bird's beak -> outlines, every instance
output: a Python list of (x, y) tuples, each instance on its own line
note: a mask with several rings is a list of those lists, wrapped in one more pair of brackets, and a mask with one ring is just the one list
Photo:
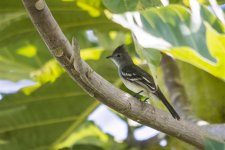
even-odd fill
[(106, 58), (108, 59), (112, 58), (112, 54), (111, 56), (107, 56)]

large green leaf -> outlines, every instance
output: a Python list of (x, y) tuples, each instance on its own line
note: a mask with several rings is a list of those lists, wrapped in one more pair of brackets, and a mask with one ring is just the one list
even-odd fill
[(159, 0), (102, 0), (104, 5), (111, 11), (114, 13), (122, 13), (128, 11), (142, 10), (149, 7), (159, 6), (161, 5), (161, 1)]
[[(225, 79), (225, 62), (223, 57), (225, 53), (225, 48), (224, 43), (225, 37), (224, 30), (225, 32), (225, 27), (214, 15), (210, 13), (208, 9), (203, 6), (197, 5), (194, 7), (199, 7), (199, 9), (194, 9), (191, 11), (186, 8), (179, 5), (170, 5), (166, 7), (157, 8), (153, 8), (143, 11), (139, 13), (130, 13), (126, 15), (114, 15), (113, 20), (119, 23), (132, 30), (137, 40), (142, 47), (156, 49), (172, 54), (176, 58), (189, 63), (198, 67), (212, 74), (213, 75), (222, 79)], [(145, 55), (145, 57), (151, 57), (150, 53)], [(126, 16), (130, 16), (134, 21), (133, 22)]]
[[(224, 118), (225, 110), (225, 105), (224, 101), (225, 95), (225, 82), (221, 82), (221, 80), (202, 70), (189, 64), (184, 62), (178, 61), (177, 63), (179, 67), (181, 78), (181, 80), (185, 88), (188, 98), (190, 102), (190, 107), (193, 113), (200, 118), (209, 122), (214, 123), (221, 123), (225, 122), (225, 116)], [(210, 112), (209, 110), (210, 107)], [(208, 112), (210, 113), (205, 113)]]
[[(44, 84), (43, 86), (33, 92), (33, 87), (28, 87), (22, 90), (31, 95), (26, 95), (22, 91), (16, 94), (5, 96), (1, 102), (0, 100), (0, 119), (4, 121), (0, 121), (0, 149), (19, 149), (23, 150), (35, 148), (42, 150), (48, 147), (57, 145), (68, 138), (75, 131), (98, 104), (97, 102), (92, 100), (84, 91), (77, 87), (65, 73), (61, 77), (60, 75), (64, 72), (57, 62), (53, 59), (47, 63), (39, 70), (32, 72), (39, 82)], [(88, 59), (88, 63), (92, 68), (109, 81), (113, 83), (117, 83), (118, 76), (113, 65), (109, 60), (105, 58), (106, 53), (101, 57), (102, 49), (83, 49), (81, 53), (81, 57)], [(33, 139), (29, 139), (32, 135)], [(51, 82), (46, 85), (50, 80)], [(35, 84), (35, 89), (37, 88)]]
[[(195, 25), (191, 17), (195, 17), (190, 14), (188, 10), (181, 6), (176, 5), (158, 9), (153, 9), (141, 12), (141, 17), (144, 27), (146, 31), (154, 36), (159, 37), (161, 37), (166, 41), (171, 44), (171, 46), (175, 48), (173, 49), (178, 49), (181, 47), (188, 47), (194, 50), (195, 52), (196, 53), (201, 55), (205, 58), (212, 62), (215, 62), (216, 58), (212, 57), (208, 49), (207, 44), (206, 38), (205, 34), (206, 30), (204, 25), (200, 23)], [(209, 23), (213, 23), (214, 27), (218, 28), (218, 31), (224, 30), (224, 28), (217, 20), (211, 21), (212, 19), (212, 14), (205, 12), (209, 12), (203, 7), (201, 7), (203, 17), (205, 17), (205, 21), (210, 21), (212, 22)], [(206, 18), (206, 15), (210, 15), (208, 16)], [(201, 22), (201, 20), (197, 21)]]
[(0, 101), (0, 120), (2, 120), (0, 123), (0, 149), (9, 150), (15, 149), (15, 150), (46, 149), (57, 144), (63, 140), (72, 133), (67, 131), (72, 131), (79, 127), (79, 126), (86, 118), (95, 108), (99, 104), (90, 97), (81, 89), (72, 82), (68, 75), (64, 74), (53, 84), (49, 84), (45, 85), (33, 93), (29, 97), (20, 92), (16, 94), (5, 96), (4, 99)]
[[(44, 43), (36, 31), (29, 18), (23, 6), (22, 5), (22, 1), (13, 0), (9, 1), (0, 1), (0, 27), (0, 34), (5, 36), (0, 36), (0, 79), (7, 79), (16, 81), (24, 78), (28, 79), (32, 79), (31, 72), (41, 68), (45, 64), (52, 58), (46, 47)], [(90, 1), (82, 1), (84, 0), (74, 1), (47, 0), (48, 5), (53, 14), (63, 31), (65, 33), (69, 40), (74, 36), (76, 37), (78, 41), (81, 48), (89, 48), (98, 45), (90, 41), (89, 40), (85, 31), (90, 29), (93, 30), (97, 30), (103, 32), (107, 32), (111, 30), (124, 30), (122, 27), (114, 23), (106, 18), (103, 12), (104, 7), (100, 4), (98, 5), (90, 4)], [(98, 15), (92, 16), (92, 10), (98, 11)], [(89, 10), (84, 6), (88, 6)]]
[[(78, 132), (78, 129), (86, 118), (99, 103), (93, 100), (81, 89), (65, 74), (64, 74), (54, 82), (46, 84), (41, 87), (29, 95), (25, 95), (22, 91), (16, 94), (5, 96), (0, 102), (0, 119), (2, 120), (0, 123), (0, 149), (8, 149), (29, 150), (34, 148), (39, 150), (46, 149), (52, 146), (56, 148), (62, 144), (63, 147), (72, 145), (77, 142), (76, 138), (74, 136), (74, 132)], [(92, 68), (112, 83), (115, 83), (118, 77), (113, 64), (103, 56), (100, 61), (90, 60), (88, 62), (92, 67)], [(47, 72), (42, 72), (45, 76), (49, 76)]]
[(204, 59), (197, 53), (192, 49), (186, 47), (180, 48), (175, 48), (168, 52), (170, 53), (177, 58), (190, 63), (210, 73), (215, 76), (223, 79), (224, 81), (225, 79), (225, 60), (223, 56), (225, 56), (225, 35), (219, 34), (210, 27), (208, 25), (206, 33), (206, 39), (208, 46), (209, 51), (214, 58), (216, 58), (216, 62), (211, 62)]

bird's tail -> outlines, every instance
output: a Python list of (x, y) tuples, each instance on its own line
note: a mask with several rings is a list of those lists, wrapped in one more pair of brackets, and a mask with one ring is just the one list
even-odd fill
[(178, 120), (180, 119), (180, 117), (173, 107), (171, 105), (167, 100), (163, 94), (160, 89), (158, 89), (155, 94), (163, 103), (167, 108), (174, 118)]

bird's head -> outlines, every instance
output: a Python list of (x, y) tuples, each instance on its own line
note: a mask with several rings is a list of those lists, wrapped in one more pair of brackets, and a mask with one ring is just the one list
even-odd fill
[(133, 64), (132, 60), (127, 51), (125, 45), (120, 45), (120, 46), (116, 48), (112, 54), (113, 55), (111, 55), (105, 58), (111, 59), (114, 63), (115, 63), (117, 67), (119, 67), (127, 65)]

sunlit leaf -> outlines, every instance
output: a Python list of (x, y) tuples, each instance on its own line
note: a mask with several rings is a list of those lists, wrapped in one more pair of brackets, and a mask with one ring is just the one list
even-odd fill
[(224, 58), (225, 54), (225, 35), (223, 35), (219, 34), (215, 31), (209, 26), (207, 26), (206, 37), (206, 38), (208, 45), (209, 52), (212, 53), (210, 54), (216, 58), (217, 58), (216, 63), (210, 62), (205, 59), (201, 58), (201, 56), (192, 49), (186, 47), (180, 48), (175, 48), (169, 51), (167, 51), (177, 58), (190, 63), (198, 67), (203, 69), (212, 74), (220, 78), (225, 79), (225, 62)]
[(92, 47), (94, 48), (90, 48), (82, 49), (81, 52), (81, 58), (83, 58), (85, 60), (90, 60), (88, 59), (97, 60), (100, 58), (101, 54), (103, 51), (103, 49), (102, 48)]
[(83, 10), (88, 11), (89, 14), (94, 17), (97, 17), (101, 15), (101, 11), (99, 10), (100, 8), (101, 1), (99, 0), (77, 0), (76, 2), (78, 7), (82, 8)]
[(17, 50), (17, 53), (23, 56), (28, 57), (34, 57), (36, 55), (37, 51), (36, 47), (32, 45), (28, 45), (26, 46), (21, 48)]
[(44, 84), (49, 82), (53, 82), (58, 78), (59, 78), (64, 71), (63, 69), (58, 62), (54, 59), (47, 62), (47, 63), (43, 65), (43, 67), (37, 70), (33, 71), (32, 71), (30, 75), (33, 80), (37, 82), (36, 83), (35, 85), (24, 88), (23, 89), (24, 93), (28, 95), (38, 88)]
[(75, 132), (73, 133), (62, 142), (55, 146), (56, 149), (60, 149), (64, 147), (71, 147), (74, 145), (80, 144), (84, 144), (86, 143), (95, 145), (100, 147), (104, 147), (109, 143), (110, 137), (106, 134), (104, 133), (92, 123), (88, 122), (82, 125), (82, 126), (75, 130)]
[[(202, 69), (222, 79), (225, 79), (225, 75), (224, 70), (225, 63), (222, 58), (224, 54), (224, 49), (223, 40), (225, 28), (223, 24), (221, 24), (219, 20), (204, 7), (199, 5), (195, 3), (191, 12), (186, 8), (176, 5), (172, 5), (165, 7), (157, 8), (153, 8), (140, 12), (140, 14), (136, 13), (128, 13), (125, 15), (114, 15), (113, 20), (132, 30), (134, 34), (135, 38), (142, 47), (160, 50), (172, 54), (176, 58), (185, 61)], [(145, 59), (152, 57), (150, 53), (145, 55)], [(215, 36), (211, 35), (215, 32), (217, 32)], [(135, 22), (130, 21), (132, 17)], [(215, 55), (215, 53), (219, 53), (221, 55)], [(150, 60), (149, 63), (153, 63)]]
[(51, 82), (55, 81), (64, 71), (63, 69), (58, 62), (54, 59), (51, 60), (47, 62), (47, 63), (43, 65), (43, 67), (38, 70), (32, 72), (31, 74), (32, 78), (33, 78), (37, 81), (41, 83), (45, 83), (50, 81)]

